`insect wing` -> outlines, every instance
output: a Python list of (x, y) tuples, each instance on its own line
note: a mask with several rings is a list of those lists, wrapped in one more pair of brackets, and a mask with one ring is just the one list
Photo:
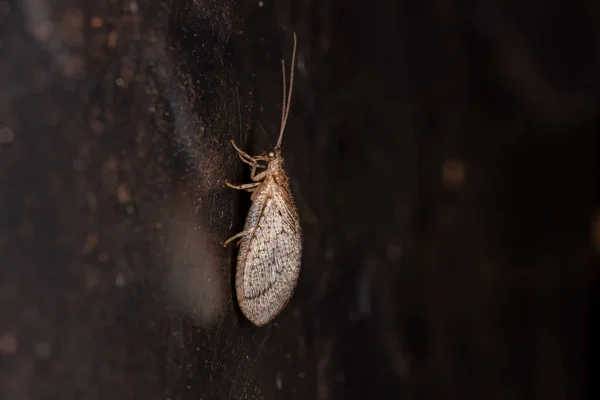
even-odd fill
[(236, 290), (240, 308), (247, 318), (257, 325), (264, 325), (274, 318), (286, 305), (291, 297), (299, 275), (302, 245), (299, 218), (291, 196), (286, 188), (273, 181), (264, 183), (252, 204), (247, 217), (244, 230), (250, 232), (241, 242), (236, 273)]

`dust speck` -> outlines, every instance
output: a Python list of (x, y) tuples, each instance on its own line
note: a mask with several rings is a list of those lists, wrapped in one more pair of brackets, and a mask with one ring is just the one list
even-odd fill
[(98, 235), (95, 233), (89, 233), (86, 238), (85, 242), (82, 246), (82, 253), (85, 254), (89, 254), (97, 247), (98, 241)]
[(49, 21), (43, 21), (40, 23), (34, 28), (33, 33), (36, 38), (40, 41), (47, 41), (54, 30), (54, 25)]
[(84, 60), (82, 57), (67, 53), (64, 53), (58, 56), (58, 63), (66, 77), (75, 77), (79, 75), (83, 72), (84, 66)]
[(83, 171), (83, 170), (85, 166), (84, 162), (80, 159), (77, 159), (73, 160), (73, 166), (75, 170), (79, 171)]
[(17, 340), (14, 334), (10, 333), (0, 335), (0, 354), (8, 355), (16, 353), (18, 346)]
[(117, 287), (123, 287), (125, 284), (125, 277), (122, 273), (118, 273), (115, 280), (115, 283)]
[(103, 19), (99, 17), (93, 17), (91, 20), (91, 26), (94, 28), (99, 28), (103, 26)]
[(45, 341), (43, 341), (38, 343), (35, 347), (35, 352), (37, 357), (41, 359), (46, 359), (50, 356), (51, 350), (50, 344)]
[(458, 190), (463, 186), (465, 179), (466, 172), (465, 171), (465, 166), (463, 162), (459, 160), (448, 160), (443, 164), (442, 169), (442, 181), (445, 187), (450, 190)]
[(392, 243), (394, 244), (389, 244), (387, 250), (387, 254), (388, 260), (393, 261), (398, 261), (402, 259), (403, 253), (403, 249), (401, 245), (396, 243)]
[(91, 267), (87, 267), (84, 278), (85, 278), (85, 287), (92, 290), (96, 288), (100, 282), (100, 277), (97, 271)]
[(126, 204), (131, 203), (132, 199), (132, 196), (130, 191), (126, 183), (121, 183), (117, 188), (116, 192), (117, 198), (120, 204)]
[(89, 126), (93, 133), (99, 134), (100, 133), (104, 132), (104, 124), (100, 121), (96, 119), (91, 121), (90, 120)]
[(282, 378), (280, 373), (278, 372), (277, 371), (276, 378), (276, 386), (278, 390), (281, 390), (283, 385), (282, 382)]
[(118, 36), (118, 35), (115, 31), (109, 33), (107, 41), (107, 44), (109, 48), (115, 48), (117, 44)]
[(0, 128), (0, 143), (8, 143), (12, 142), (15, 136), (14, 131), (9, 127), (4, 127)]

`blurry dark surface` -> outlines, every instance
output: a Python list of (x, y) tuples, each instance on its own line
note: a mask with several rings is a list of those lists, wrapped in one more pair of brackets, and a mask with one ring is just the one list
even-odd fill
[[(598, 253), (600, 246), (598, 143), (600, 68), (600, 7), (598, 2), (402, 1), (152, 1), (0, 0), (0, 399), (562, 399), (597, 398), (598, 342)], [(232, 294), (233, 251), (220, 243), (241, 229), (250, 196), (225, 188), (223, 180), (244, 181), (250, 176), (228, 143), (233, 138), (252, 154), (270, 148), (276, 142), (281, 104), (280, 58), (291, 59), (292, 30), (298, 33), (298, 59), (294, 98), (282, 150), (303, 223), (305, 247), (300, 283), (290, 304), (271, 326), (257, 329), (241, 316)]]

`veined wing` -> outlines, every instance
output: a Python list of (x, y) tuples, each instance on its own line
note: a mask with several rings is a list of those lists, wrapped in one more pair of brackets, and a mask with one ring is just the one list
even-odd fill
[(236, 289), (239, 305), (245, 315), (257, 325), (266, 324), (283, 309), (291, 297), (299, 275), (302, 245), (298, 215), (291, 196), (285, 187), (272, 180), (264, 183), (252, 204), (247, 217), (244, 230), (250, 233), (241, 240), (236, 273)]

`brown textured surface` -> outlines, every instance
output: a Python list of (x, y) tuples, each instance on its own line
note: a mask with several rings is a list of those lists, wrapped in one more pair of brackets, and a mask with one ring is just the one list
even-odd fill
[[(598, 316), (599, 95), (600, 3), (596, 1), (337, 1), (130, 0), (0, 1), (0, 400), (108, 399), (181, 400), (194, 399), (404, 399), (598, 399), (598, 328), (590, 325)], [(253, 155), (271, 147), (276, 136), (281, 101), (280, 58), (288, 54), (292, 30), (299, 34), (295, 98), (285, 138), (286, 169), (302, 221), (304, 240), (302, 272), (290, 303), (272, 324), (259, 329), (242, 317), (233, 296), (234, 251), (221, 245), (223, 238), (241, 229), (250, 204), (248, 197), (222, 186), (225, 179), (243, 183), (248, 174), (229, 147), (232, 138)], [(267, 135), (251, 121), (260, 120)]]

